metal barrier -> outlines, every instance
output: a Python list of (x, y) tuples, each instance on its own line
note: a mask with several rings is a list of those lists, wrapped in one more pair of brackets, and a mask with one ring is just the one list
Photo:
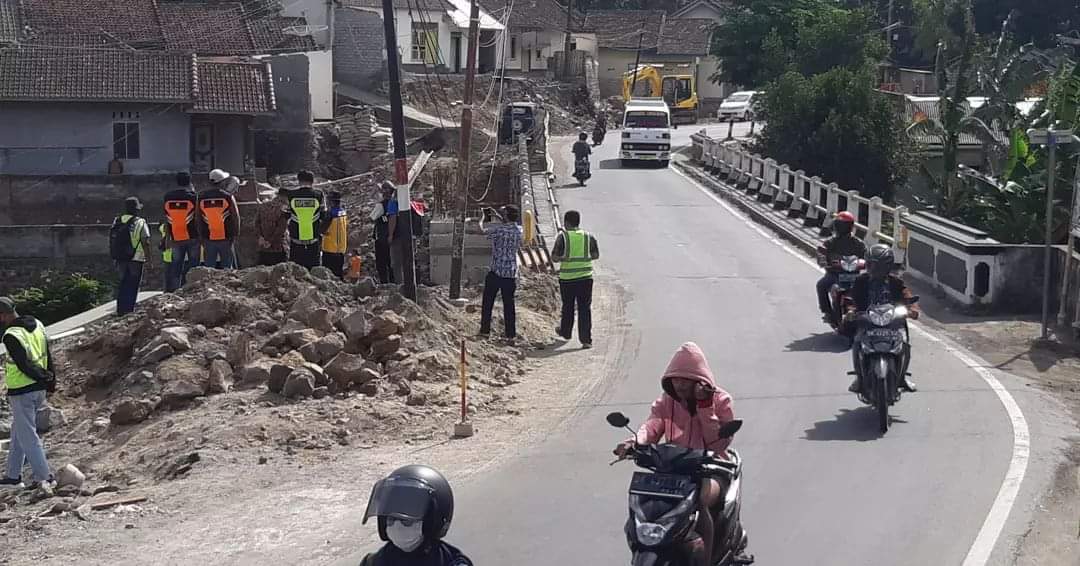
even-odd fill
[(737, 141), (727, 141), (709, 138), (703, 131), (690, 136), (695, 150), (706, 170), (719, 176), (735, 189), (755, 196), (759, 201), (772, 204), (773, 208), (786, 211), (789, 217), (802, 217), (805, 226), (820, 227), (823, 235), (828, 232), (837, 212), (850, 211), (856, 217), (856, 229), (868, 246), (883, 242), (893, 247), (899, 262), (903, 262), (906, 255), (907, 239), (901, 219), (909, 213), (905, 206), (887, 206), (880, 197), (865, 198), (858, 191), (841, 189), (834, 183), (826, 183), (817, 176), (808, 176), (803, 170), (793, 170), (788, 166), (750, 152)]

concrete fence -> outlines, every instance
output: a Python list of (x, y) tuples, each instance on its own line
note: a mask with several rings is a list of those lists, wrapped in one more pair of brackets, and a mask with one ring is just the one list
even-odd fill
[(887, 206), (880, 197), (862, 197), (858, 191), (842, 189), (834, 183), (827, 183), (819, 178), (744, 149), (739, 142), (712, 139), (703, 132), (691, 135), (695, 153), (708, 171), (718, 174), (739, 189), (755, 196), (759, 201), (772, 204), (773, 208), (786, 211), (789, 216), (802, 218), (806, 226), (820, 227), (823, 234), (830, 230), (836, 214), (842, 211), (849, 211), (856, 217), (856, 231), (868, 245), (884, 243), (893, 247), (899, 263), (906, 258), (906, 239), (902, 219), (908, 212), (905, 207)]

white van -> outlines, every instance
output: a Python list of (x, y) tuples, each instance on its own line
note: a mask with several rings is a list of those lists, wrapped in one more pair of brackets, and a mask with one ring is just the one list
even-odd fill
[(667, 167), (670, 159), (671, 137), (671, 120), (670, 111), (665, 101), (661, 98), (633, 98), (626, 104), (622, 129), (620, 156), (622, 164), (637, 160), (659, 162), (661, 166)]

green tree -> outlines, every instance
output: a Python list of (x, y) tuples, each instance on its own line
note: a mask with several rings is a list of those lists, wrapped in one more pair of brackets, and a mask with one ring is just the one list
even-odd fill
[(874, 90), (876, 80), (872, 71), (866, 67), (858, 69), (837, 68), (809, 77), (792, 70), (770, 84), (763, 101), (762, 112), (767, 125), (758, 140), (756, 150), (796, 169), (801, 169), (864, 195), (891, 198), (893, 187), (903, 183), (910, 168), (906, 138), (894, 107), (887, 98)]

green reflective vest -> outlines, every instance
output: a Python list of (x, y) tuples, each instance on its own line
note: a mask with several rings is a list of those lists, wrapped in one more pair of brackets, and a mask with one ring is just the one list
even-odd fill
[(293, 239), (298, 243), (305, 244), (314, 243), (317, 238), (317, 228), (316, 224), (320, 221), (320, 214), (321, 203), (318, 198), (306, 197), (298, 197), (290, 199), (290, 207), (292, 211), (292, 215), (298, 230), (297, 237)]
[[(48, 368), (47, 339), (43, 323), (35, 320), (37, 327), (32, 333), (20, 326), (11, 326), (5, 331), (3, 336), (13, 336), (23, 347), (30, 363), (40, 368)], [(23, 372), (10, 359), (4, 364), (7, 390), (12, 391), (35, 384), (35, 380)]]
[(566, 259), (561, 262), (559, 279), (565, 281), (579, 280), (592, 278), (593, 274), (590, 244), (591, 237), (587, 232), (580, 230), (569, 230), (564, 232), (564, 239)]
[[(162, 254), (163, 263), (171, 263), (173, 256), (173, 250), (171, 245), (167, 241)], [(162, 239), (165, 240), (167, 232), (166, 226), (165, 222), (160, 225), (160, 231)]]

